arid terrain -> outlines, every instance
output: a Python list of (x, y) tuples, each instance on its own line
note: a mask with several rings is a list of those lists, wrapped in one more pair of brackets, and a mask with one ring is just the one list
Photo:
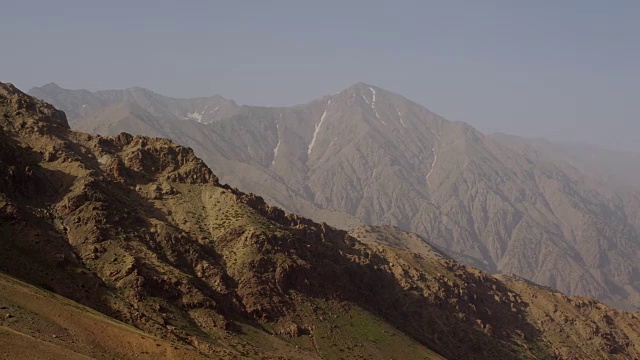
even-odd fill
[(125, 134), (109, 137), (71, 131), (64, 113), (8, 84), (0, 84), (0, 286), (0, 353), (3, 357), (54, 358), (305, 358), (487, 359), (506, 358), (539, 359), (632, 359), (640, 357), (640, 318), (637, 313), (623, 312), (584, 297), (569, 297), (514, 276), (495, 277), (452, 260), (417, 236), (391, 226), (358, 228), (349, 233), (267, 205), (262, 198), (221, 184), (216, 176), (191, 150), (166, 140)]
[(572, 295), (587, 295), (623, 309), (640, 309), (640, 191), (637, 186), (639, 162), (634, 156), (559, 145), (515, 137), (485, 135), (465, 123), (449, 121), (399, 95), (371, 85), (359, 83), (344, 90), (298, 106), (272, 108), (240, 105), (221, 97), (178, 99), (163, 96), (141, 88), (92, 92), (84, 90), (66, 90), (54, 84), (32, 89), (30, 94), (54, 104), (68, 114), (71, 127), (76, 130), (115, 136), (122, 132), (167, 138), (192, 149), (222, 180), (244, 191), (259, 194), (269, 203), (290, 212), (346, 229), (365, 224), (395, 226), (418, 234), (460, 262), (496, 274), (514, 274)]

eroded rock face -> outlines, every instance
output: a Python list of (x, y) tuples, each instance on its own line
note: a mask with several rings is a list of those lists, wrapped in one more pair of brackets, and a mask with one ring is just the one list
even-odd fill
[[(565, 297), (524, 282), (502, 281), (479, 270), (462, 266), (433, 249), (419, 254), (384, 246), (404, 236), (395, 229), (367, 229), (351, 234), (268, 205), (261, 197), (219, 184), (217, 178), (192, 151), (166, 140), (123, 134), (111, 138), (72, 132), (56, 118), (39, 117), (47, 111), (55, 117), (58, 112), (20, 93), (0, 96), (0, 195), (0, 270), (82, 303), (165, 339), (190, 344), (205, 354), (216, 354), (221, 346), (235, 356), (325, 358), (344, 356), (422, 358), (439, 356), (470, 359), (576, 357), (583, 353), (598, 359), (613, 354), (620, 358), (638, 357), (637, 315), (616, 311), (597, 302)], [(569, 340), (562, 336), (567, 323), (575, 327)], [(15, 108), (12, 98), (25, 99)], [(382, 237), (371, 243), (372, 232)], [(297, 349), (283, 340), (297, 341)]]

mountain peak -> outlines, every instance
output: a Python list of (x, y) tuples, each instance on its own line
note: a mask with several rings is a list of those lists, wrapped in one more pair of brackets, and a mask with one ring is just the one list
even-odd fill
[(18, 95), (22, 93), (19, 89), (16, 88), (13, 84), (9, 83), (0, 83), (0, 96), (7, 96)]
[(160, 95), (146, 88), (138, 86), (134, 86), (126, 89), (126, 91), (133, 93), (149, 94), (158, 95)]
[(365, 91), (371, 91), (371, 89), (378, 90), (384, 90), (376, 86), (363, 82), (359, 82), (350, 86), (345, 90), (350, 91), (352, 91), (360, 93), (360, 92)]
[(13, 84), (0, 82), (0, 112), (4, 113), (10, 120), (19, 116), (25, 116), (35, 120), (53, 124), (57, 124), (69, 128), (68, 122), (65, 113), (42, 101), (29, 96), (18, 89)]
[(52, 82), (51, 82), (46, 84), (40, 87), (43, 89), (50, 90), (58, 90), (63, 88), (56, 83)]
[(358, 97), (363, 97), (368, 103), (373, 102), (374, 97), (380, 98), (405, 98), (398, 94), (371, 84), (363, 82), (358, 82), (339, 92), (331, 95), (348, 94), (351, 96)]

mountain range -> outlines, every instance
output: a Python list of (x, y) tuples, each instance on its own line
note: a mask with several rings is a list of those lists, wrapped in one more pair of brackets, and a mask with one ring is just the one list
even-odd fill
[(223, 184), (194, 152), (169, 140), (123, 133), (111, 137), (71, 131), (65, 113), (6, 84), (0, 83), (0, 345), (0, 356), (11, 358), (157, 358), (194, 359), (207, 358), (314, 359), (374, 358), (431, 359), (549, 359), (632, 359), (640, 357), (640, 324), (638, 314), (616, 310), (589, 298), (567, 296), (513, 275), (495, 277), (452, 260), (421, 237), (392, 226), (358, 226), (349, 233), (270, 206), (260, 197)]
[(337, 93), (298, 106), (273, 108), (240, 105), (219, 96), (194, 99), (173, 99), (139, 88), (105, 91), (67, 90), (52, 84), (30, 90), (30, 94), (49, 102), (68, 113), (71, 128), (87, 132), (113, 136), (123, 132), (171, 139), (194, 150), (218, 175), (223, 183), (233, 184), (243, 191), (255, 193), (283, 209), (346, 229), (365, 224), (391, 225), (419, 234), (457, 260), (492, 273), (513, 274), (569, 294), (590, 296), (625, 309), (638, 309), (640, 305), (640, 199), (636, 179), (640, 178), (640, 162), (633, 156), (504, 135), (485, 135), (464, 122), (452, 122), (401, 96), (374, 86), (359, 83)]

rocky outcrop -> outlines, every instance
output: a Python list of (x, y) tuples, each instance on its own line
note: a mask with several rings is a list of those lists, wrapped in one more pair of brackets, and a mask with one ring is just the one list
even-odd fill
[(0, 115), (6, 120), (9, 119), (18, 122), (20, 117), (27, 116), (31, 119), (38, 121), (34, 124), (54, 124), (69, 128), (65, 113), (55, 108), (51, 105), (35, 98), (27, 95), (23, 93), (11, 84), (0, 83), (0, 106), (3, 110)]

